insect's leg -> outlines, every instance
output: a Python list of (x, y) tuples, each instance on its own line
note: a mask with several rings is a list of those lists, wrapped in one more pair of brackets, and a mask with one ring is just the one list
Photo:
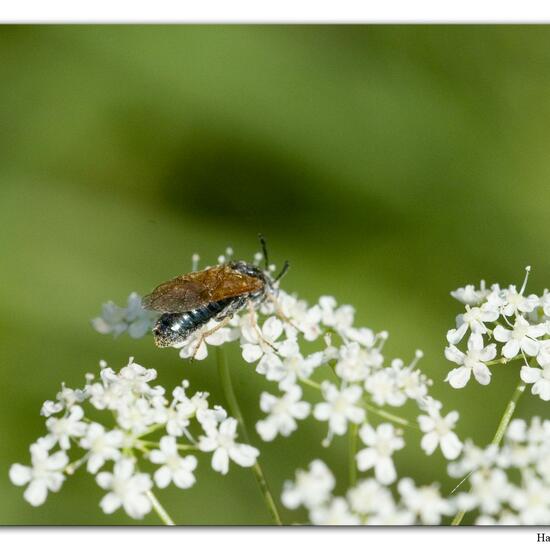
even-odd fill
[(230, 321), (230, 317), (227, 317), (222, 320), (213, 328), (209, 330), (202, 333), (195, 348), (191, 357), (193, 361), (200, 347), (207, 337), (211, 335), (227, 325)]
[(251, 320), (252, 325), (259, 339), (265, 343), (275, 351), (277, 352), (278, 350), (272, 343), (265, 339), (257, 323), (256, 312), (253, 304), (251, 300), (248, 300), (247, 305), (249, 312)]

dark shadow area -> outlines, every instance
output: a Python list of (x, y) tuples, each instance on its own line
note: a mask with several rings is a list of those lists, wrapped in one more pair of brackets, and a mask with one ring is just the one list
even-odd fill
[(289, 232), (313, 233), (329, 238), (333, 230), (355, 232), (374, 237), (380, 233), (399, 229), (395, 221), (398, 215), (391, 206), (368, 194), (368, 185), (362, 197), (352, 196), (335, 181), (330, 181), (297, 159), (251, 140), (247, 141), (225, 131), (194, 131), (182, 146), (161, 186), (161, 193), (166, 203), (173, 209), (203, 219), (227, 220), (227, 224), (245, 226), (256, 232), (259, 226), (265, 231), (273, 229), (284, 233), (286, 227)]

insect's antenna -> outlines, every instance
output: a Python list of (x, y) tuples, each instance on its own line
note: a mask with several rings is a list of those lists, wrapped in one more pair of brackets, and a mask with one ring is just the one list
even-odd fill
[(266, 270), (269, 270), (269, 266), (267, 248), (266, 242), (264, 237), (260, 232), (258, 235), (262, 248), (262, 251), (264, 259), (265, 267)]
[(275, 282), (279, 281), (287, 272), (290, 266), (288, 260), (286, 260), (281, 271), (277, 276), (275, 279)]

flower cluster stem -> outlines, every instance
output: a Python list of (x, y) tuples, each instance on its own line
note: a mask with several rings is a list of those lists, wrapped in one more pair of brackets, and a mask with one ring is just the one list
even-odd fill
[(363, 402), (363, 405), (367, 411), (369, 411), (381, 417), (401, 425), (407, 427), (417, 428), (407, 420), (403, 418), (386, 411), (385, 410), (371, 405), (367, 403)]
[(524, 392), (526, 387), (525, 383), (522, 380), (517, 386), (513, 394), (511, 399), (507, 405), (491, 444), (499, 446), (508, 426), (512, 418), (518, 401), (521, 396)]
[[(224, 350), (220, 347), (216, 348), (217, 356), (217, 362), (218, 372), (223, 390), (230, 412), (237, 420), (241, 427), (241, 431), (245, 442), (250, 445), (250, 441), (245, 423), (233, 386), (231, 379), (230, 372)], [(274, 499), (268, 485), (259, 461), (256, 461), (252, 469), (257, 482), (267, 507), (276, 525), (283, 525)]]
[(168, 526), (174, 526), (175, 524), (171, 517), (157, 499), (153, 492), (150, 490), (145, 493), (150, 500), (155, 511), (163, 523)]
[[(524, 382), (520, 381), (516, 387), (511, 399), (507, 404), (491, 443), (493, 445), (499, 446), (512, 418), (518, 402), (520, 398), (523, 394), (526, 386)], [(451, 525), (456, 526), (460, 525), (465, 514), (465, 510), (459, 510), (459, 511), (452, 520)], [(469, 473), (467, 477), (469, 477)]]

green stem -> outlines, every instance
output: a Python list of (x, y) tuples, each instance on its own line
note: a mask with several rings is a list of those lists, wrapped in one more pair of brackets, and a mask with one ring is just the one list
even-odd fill
[(524, 382), (520, 381), (515, 390), (510, 401), (508, 403), (492, 441), (491, 440), (491, 444), (495, 445), (499, 445), (510, 422), (512, 418), (518, 401), (522, 394), (524, 393), (526, 386)]
[[(217, 357), (217, 362), (218, 372), (227, 403), (231, 413), (237, 420), (241, 427), (241, 431), (245, 442), (250, 445), (250, 441), (242, 413), (234, 391), (228, 366), (224, 351), (221, 346), (216, 347)], [(259, 462), (257, 460), (252, 469), (253, 472), (262, 494), (267, 507), (274, 521), (278, 525), (283, 525), (274, 499), (268, 485)]]
[(456, 514), (451, 523), (452, 526), (456, 526), (460, 525), (465, 514), (465, 510), (461, 510)]
[(499, 364), (503, 365), (508, 364), (512, 362), (517, 360), (524, 359), (523, 354), (519, 354), (514, 357), (509, 359), (503, 357), (501, 358), (492, 360), (485, 363), (487, 366), (491, 366)]
[(367, 403), (363, 402), (363, 406), (369, 411), (381, 417), (394, 422), (402, 425), (408, 427), (416, 428), (416, 426), (412, 424), (407, 420), (401, 417), (395, 415), (384, 410), (371, 405)]
[(348, 458), (349, 462), (349, 483), (350, 487), (354, 487), (356, 483), (357, 479), (356, 459), (357, 449), (358, 425), (356, 424), (350, 423), (349, 436), (349, 444), (348, 448), (349, 454)]
[(321, 389), (321, 385), (309, 379), (303, 378), (299, 378), (299, 381), (304, 384), (319, 390)]
[[(160, 444), (159, 442), (144, 440), (139, 439), (135, 441), (136, 444), (140, 444), (144, 446), (145, 448), (149, 447), (153, 447), (158, 448)], [(178, 450), (189, 451), (196, 451), (198, 450), (196, 446), (192, 445), (181, 444), (177, 444), (176, 446)]]
[(155, 511), (161, 520), (164, 524), (170, 526), (174, 526), (175, 524), (171, 517), (169, 515), (157, 499), (152, 491), (148, 490), (146, 494), (149, 499), (150, 500)]
[[(499, 446), (510, 422), (512, 418), (518, 402), (525, 390), (526, 385), (521, 379), (505, 409), (491, 443), (493, 445)], [(451, 525), (456, 526), (460, 525), (465, 514), (465, 510), (460, 510), (452, 520)], [(471, 475), (471, 471), (465, 478), (465, 479)], [(462, 480), (457, 487), (461, 485), (464, 480)]]

